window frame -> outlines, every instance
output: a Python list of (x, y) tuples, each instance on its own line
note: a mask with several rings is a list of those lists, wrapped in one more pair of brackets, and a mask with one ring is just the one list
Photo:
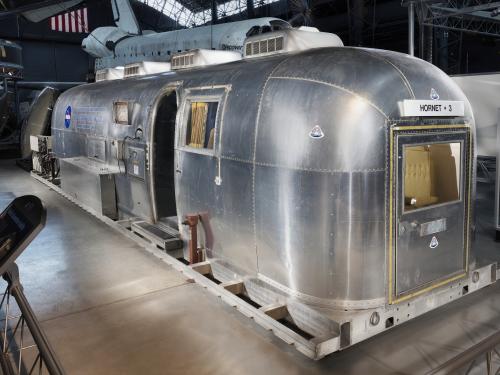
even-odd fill
[[(112, 117), (113, 124), (120, 126), (130, 126), (132, 125), (132, 121), (133, 111), (135, 103), (133, 101), (125, 100), (116, 100), (114, 101), (113, 102), (113, 109), (112, 113), (113, 119)], [(117, 113), (118, 107), (122, 105), (126, 105), (127, 109), (127, 122), (122, 121), (118, 121), (117, 117)]]
[[(411, 214), (411, 213), (423, 211), (454, 204), (461, 202), (464, 198), (463, 189), (464, 171), (465, 143), (463, 140), (445, 141), (436, 140), (438, 141), (408, 143), (402, 145), (402, 149), (401, 162), (402, 166), (401, 174), (402, 172), (401, 192), (402, 196), (401, 198), (403, 203), (401, 205), (402, 215)], [(458, 186), (458, 199), (444, 202), (431, 204), (427, 206), (409, 209), (405, 208), (404, 200), (405, 188), (405, 179), (404, 179), (406, 167), (405, 151), (407, 147), (424, 146), (434, 144), (451, 144), (454, 143), (460, 143), (460, 149), (459, 177)]]
[[(182, 151), (209, 156), (214, 156), (218, 155), (219, 147), (220, 134), (222, 127), (223, 108), (227, 97), (228, 88), (225, 86), (218, 86), (220, 87), (202, 88), (197, 88), (189, 89), (187, 93), (183, 99), (182, 104), (180, 123), (181, 124), (179, 134), (176, 140), (177, 144), (177, 149)], [(218, 103), (215, 119), (214, 132), (214, 146), (212, 149), (191, 147), (186, 144), (186, 140), (190, 110), (191, 110), (191, 102), (215, 103), (214, 102)]]

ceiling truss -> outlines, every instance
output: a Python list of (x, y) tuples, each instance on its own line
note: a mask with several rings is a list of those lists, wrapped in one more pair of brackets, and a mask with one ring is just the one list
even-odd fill
[(406, 0), (405, 4), (413, 3), (415, 4), (420, 24), (445, 29), (486, 35), (496, 37), (500, 37), (500, 1), (466, 0), (432, 1), (426, 0)]

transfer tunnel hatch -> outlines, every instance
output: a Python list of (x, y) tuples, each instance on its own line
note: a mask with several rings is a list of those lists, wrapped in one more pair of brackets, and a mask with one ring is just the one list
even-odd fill
[(445, 126), (400, 126), (392, 129), (391, 144), (392, 153), (391, 184), (391, 214), (394, 246), (390, 253), (389, 279), (391, 294), (390, 302), (395, 303), (440, 286), (465, 276), (468, 270), (469, 234), (468, 230), (470, 219), (469, 207), (471, 174), (471, 154), (470, 131), (467, 125)]

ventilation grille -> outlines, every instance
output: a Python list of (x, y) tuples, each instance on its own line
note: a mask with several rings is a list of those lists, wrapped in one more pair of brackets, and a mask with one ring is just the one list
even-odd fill
[(124, 77), (130, 77), (135, 76), (139, 74), (139, 66), (137, 65), (131, 65), (129, 66), (125, 66), (124, 71)]
[(188, 54), (180, 55), (172, 57), (172, 62), (171, 60), (172, 68), (173, 69), (180, 69), (190, 67), (194, 65), (194, 53), (190, 53), (192, 54)]
[(124, 73), (123, 69), (109, 68), (105, 68), (103, 69), (97, 70), (95, 74), (95, 81), (98, 82), (106, 81), (111, 80), (122, 79)]
[(276, 37), (264, 40), (250, 41), (246, 43), (245, 48), (245, 56), (251, 56), (267, 54), (277, 52), (283, 50), (284, 44), (284, 40), (283, 36)]
[(98, 70), (96, 73), (95, 81), (98, 82), (107, 80), (107, 71), (105, 70)]

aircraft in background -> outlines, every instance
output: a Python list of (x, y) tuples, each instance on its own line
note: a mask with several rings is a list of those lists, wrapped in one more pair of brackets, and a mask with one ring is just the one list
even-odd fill
[(280, 19), (271, 17), (251, 19), (240, 21), (158, 33), (146, 30), (142, 31), (130, 5), (129, 0), (111, 0), (114, 19), (117, 26), (99, 27), (92, 31), (82, 42), (82, 48), (96, 59), (95, 69), (110, 68), (141, 61), (170, 61), (171, 54), (192, 49), (207, 49), (240, 51), (249, 30), (276, 30), (291, 27), (289, 23)]

